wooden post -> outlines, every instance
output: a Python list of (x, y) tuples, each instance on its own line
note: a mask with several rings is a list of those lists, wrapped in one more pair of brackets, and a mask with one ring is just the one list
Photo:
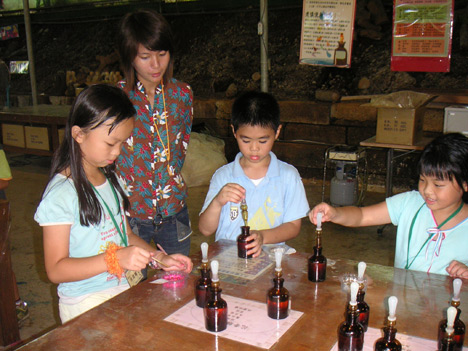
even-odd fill
[(16, 315), (14, 289), (14, 282), (11, 262), (10, 247), (9, 243), (10, 211), (9, 201), (5, 200), (0, 200), (0, 331), (0, 345), (4, 347), (20, 340), (19, 328)]

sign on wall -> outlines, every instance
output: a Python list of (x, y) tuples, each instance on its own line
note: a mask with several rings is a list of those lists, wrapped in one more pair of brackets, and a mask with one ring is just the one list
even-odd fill
[(450, 68), (451, 47), (453, 23), (453, 0), (395, 0), (393, 22), (392, 52), (391, 61), (391, 70), (396, 71), (444, 72), (449, 72)]
[(300, 58), (300, 63), (305, 64), (331, 66), (349, 68), (351, 64), (351, 57), (355, 12), (356, 4), (356, 0), (304, 0), (303, 7)]
[(12, 24), (14, 25), (11, 25), (0, 27), (0, 40), (5, 40), (19, 37), (18, 26), (17, 24)]

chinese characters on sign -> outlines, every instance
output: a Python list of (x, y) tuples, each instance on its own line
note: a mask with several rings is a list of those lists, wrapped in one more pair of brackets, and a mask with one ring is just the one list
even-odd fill
[(305, 64), (331, 66), (349, 68), (351, 64), (351, 55), (355, 13), (356, 0), (304, 0), (303, 5), (302, 27), (301, 38), (300, 63)]
[(11, 25), (0, 27), (0, 40), (5, 40), (19, 37), (18, 26), (19, 25), (14, 24), (12, 25)]
[(394, 10), (391, 67), (392, 71), (448, 72), (450, 69), (451, 42), (453, 23), (453, 0), (396, 0)]

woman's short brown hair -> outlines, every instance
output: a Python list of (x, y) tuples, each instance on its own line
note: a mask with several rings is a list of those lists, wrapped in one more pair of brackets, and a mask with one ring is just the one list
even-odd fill
[(163, 16), (154, 10), (146, 9), (142, 9), (131, 13), (126, 14), (121, 21), (118, 38), (118, 48), (124, 75), (127, 81), (127, 89), (134, 89), (136, 86), (135, 71), (133, 66), (133, 62), (138, 53), (138, 48), (140, 44), (149, 50), (154, 51), (168, 51), (170, 55), (170, 63), (163, 77), (163, 83), (172, 77), (173, 67), (173, 56), (174, 52), (173, 37), (172, 31), (169, 24)]

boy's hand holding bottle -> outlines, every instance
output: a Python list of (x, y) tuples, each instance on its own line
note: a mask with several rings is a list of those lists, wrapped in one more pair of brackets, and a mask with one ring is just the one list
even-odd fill
[(248, 250), (247, 255), (252, 255), (252, 257), (257, 257), (261, 254), (264, 241), (263, 235), (261, 231), (255, 230), (251, 230), (250, 233), (251, 235), (246, 239), (250, 242), (246, 246)]

